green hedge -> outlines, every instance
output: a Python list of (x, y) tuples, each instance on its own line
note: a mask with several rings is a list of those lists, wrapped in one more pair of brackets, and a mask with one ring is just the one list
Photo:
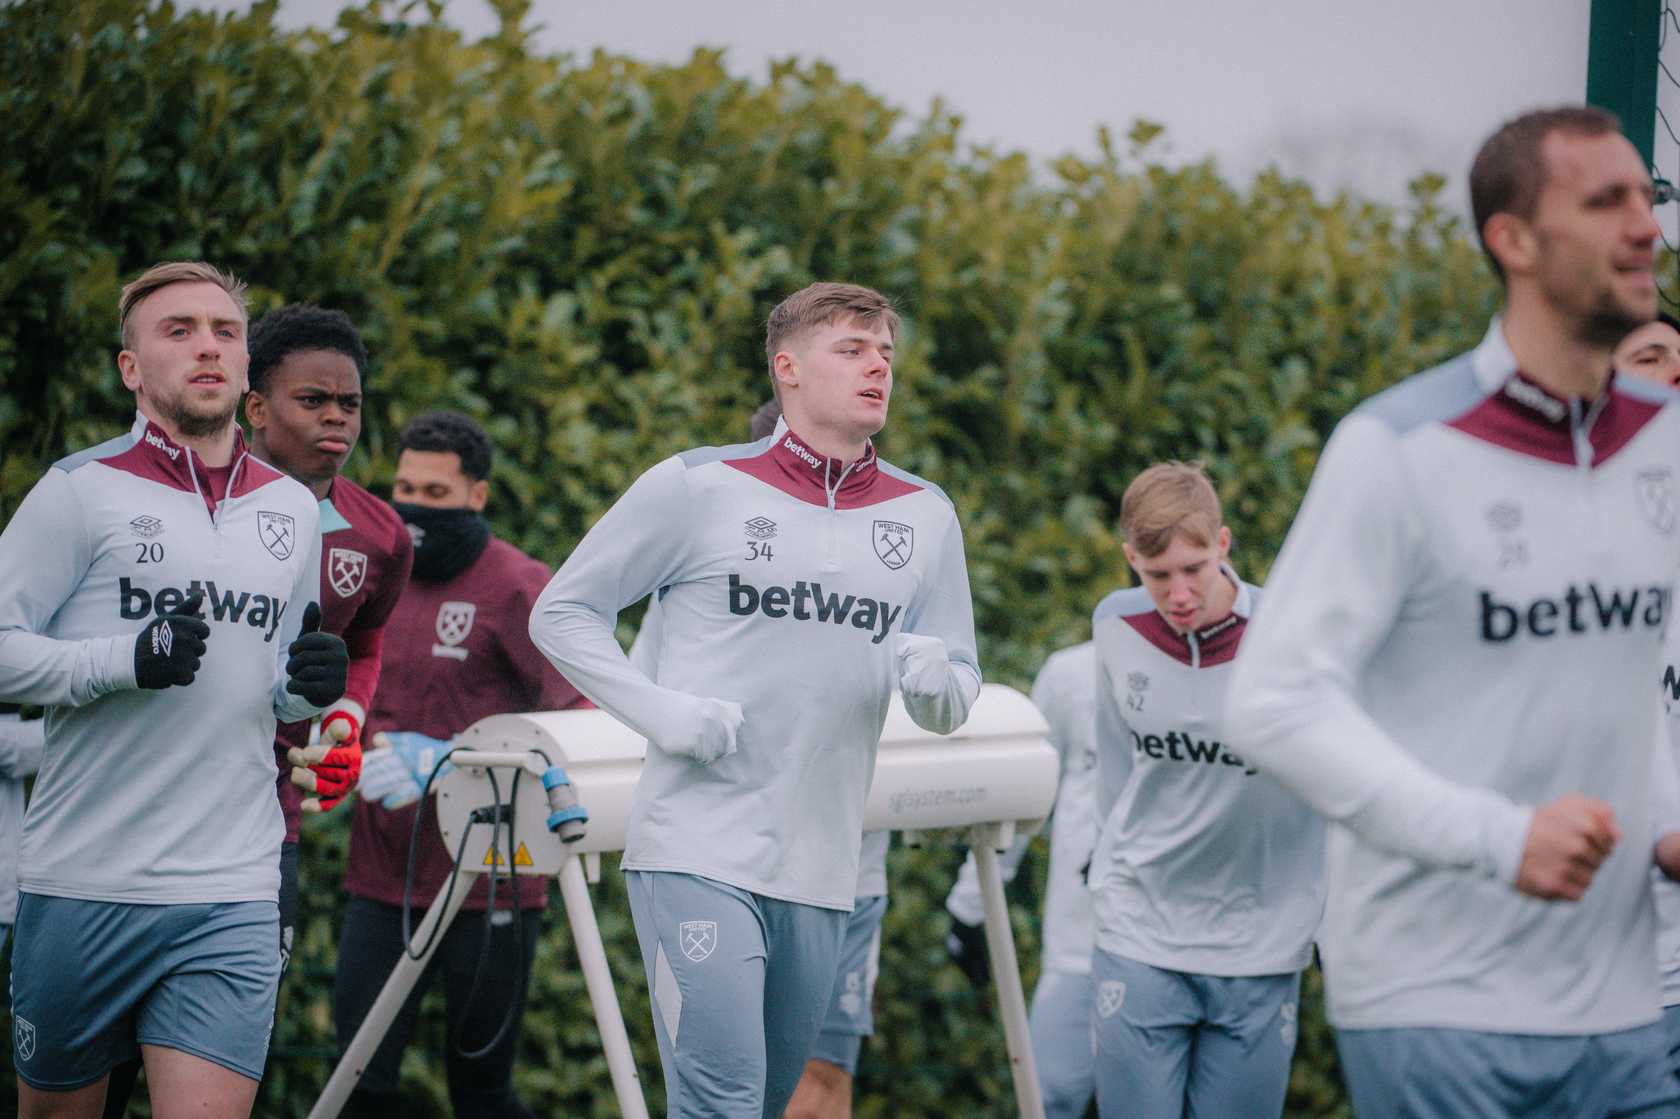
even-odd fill
[[(208, 257), (252, 280), (257, 311), (300, 299), (348, 310), (374, 353), (366, 433), (351, 474), (376, 485), (390, 477), (394, 431), (412, 413), (446, 404), (480, 416), (500, 447), (491, 512), (500, 533), (553, 564), (641, 469), (685, 446), (735, 440), (766, 391), (760, 322), (778, 297), (815, 278), (850, 278), (896, 294), (910, 313), (885, 456), (944, 485), (963, 517), (987, 677), (1023, 687), (1049, 651), (1087, 636), (1089, 608), (1125, 575), (1112, 528), (1119, 495), (1136, 470), (1163, 457), (1206, 459), (1227, 502), (1242, 571), (1263, 578), (1331, 424), (1365, 394), (1475, 342), (1497, 296), (1457, 221), (1440, 207), (1441, 178), (1420, 178), (1404, 211), (1334, 198), (1271, 172), (1239, 189), (1208, 163), (1171, 168), (1155, 159), (1155, 127), (1141, 121), (1123, 140), (1099, 132), (1096, 155), (1037, 168), (1019, 153), (972, 147), (948, 109), (910, 116), (817, 62), (780, 62), (759, 80), (734, 77), (711, 50), (678, 65), (534, 54), (521, 28), (528, 4), (501, 0), (502, 33), (467, 43), (427, 5), (414, 21), (387, 22), (378, 7), (346, 11), (334, 30), (284, 34), (272, 27), (273, 3), (229, 17), (128, 0), (11, 0), (0, 8), (0, 258), (0, 514), (9, 514), (48, 461), (122, 428), (133, 409), (114, 372), (115, 300), (121, 281), (159, 258)], [(859, 1116), (1010, 1116), (1006, 1066), (990, 1000), (943, 963), (939, 907), (957, 852), (895, 850), (878, 1022), (860, 1077)], [(307, 913), (260, 1113), (301, 1116), (330, 1068), (329, 994), (345, 830), (337, 818), (306, 832)], [(527, 1016), (520, 1086), (542, 1114), (614, 1114), (583, 991), (557, 910)], [(616, 874), (595, 893), (652, 1103), (661, 1098), (640, 967)], [(1325, 1027), (1308, 1013), (1291, 1091), (1292, 1115), (1345, 1114)], [(431, 1017), (404, 1074), (442, 1113), (441, 1030)], [(1032, 858), (1014, 912), (1029, 982), (1035, 977), (1040, 857)]]

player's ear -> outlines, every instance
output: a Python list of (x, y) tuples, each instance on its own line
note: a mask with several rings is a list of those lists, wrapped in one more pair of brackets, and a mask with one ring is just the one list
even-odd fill
[(248, 391), (243, 398), (243, 405), (246, 419), (253, 430), (262, 430), (266, 427), (267, 415), (267, 404), (266, 399), (261, 393), (254, 391)]
[(468, 508), (481, 513), (487, 503), (489, 488), (488, 480), (482, 479), (471, 482), (468, 493)]
[(117, 362), (120, 374), (124, 387), (131, 391), (138, 391), (141, 386), (137, 356), (133, 351), (125, 349), (117, 355)]
[(1483, 237), (1489, 253), (1496, 259), (1507, 274), (1527, 272), (1533, 266), (1538, 241), (1530, 224), (1518, 215), (1506, 212), (1499, 212), (1490, 216), (1483, 227)]
[(773, 374), (779, 387), (797, 386), (799, 378), (799, 372), (796, 358), (791, 352), (783, 350), (777, 352), (772, 364)]

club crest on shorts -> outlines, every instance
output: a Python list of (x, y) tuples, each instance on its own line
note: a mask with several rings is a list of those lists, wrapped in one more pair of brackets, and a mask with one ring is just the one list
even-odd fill
[(283, 560), (288, 559), (292, 554), (295, 541), (295, 522), (293, 516), (264, 510), (257, 513), (257, 527), (259, 538), (265, 547), (276, 559)]
[(450, 601), (441, 604), (436, 621), (436, 633), (440, 642), (447, 646), (458, 646), (469, 635), (475, 619), (476, 611), (476, 604), (466, 602)]
[(1673, 534), (1676, 526), (1676, 499), (1673, 473), (1668, 467), (1641, 470), (1635, 477), (1636, 494), (1641, 512), (1652, 525), (1665, 536)]
[(913, 552), (914, 531), (912, 526), (885, 520), (874, 520), (872, 529), (874, 548), (878, 557), (889, 569), (898, 570), (907, 564)]
[(329, 553), (328, 572), (332, 587), (342, 597), (350, 597), (358, 591), (364, 583), (368, 560), (364, 553), (348, 549), (332, 548)]
[(32, 1058), (36, 1050), (36, 1030), (32, 1023), (18, 1016), (14, 1021), (15, 1051), (19, 1060), (26, 1061)]
[(1104, 1019), (1112, 1017), (1123, 1005), (1126, 993), (1126, 985), (1123, 981), (1113, 980), (1106, 980), (1099, 984), (1096, 999), (1096, 1006), (1099, 1016)]
[(679, 940), (682, 951), (686, 958), (693, 962), (702, 962), (711, 956), (717, 945), (717, 925), (715, 921), (686, 921), (679, 924)]

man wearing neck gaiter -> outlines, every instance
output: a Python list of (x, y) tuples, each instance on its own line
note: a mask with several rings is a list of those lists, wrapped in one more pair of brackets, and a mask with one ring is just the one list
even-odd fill
[[(333, 999), (339, 1046), (348, 1045), (403, 951), (402, 909), (419, 788), (448, 749), (448, 739), (489, 714), (570, 707), (585, 701), (546, 661), (528, 639), (527, 618), (550, 573), (545, 566), (492, 534), (485, 515), (493, 448), (481, 426), (462, 414), (439, 411), (417, 417), (403, 429), (392, 501), (415, 542), (412, 577), (386, 625), (382, 672), (367, 724), (368, 746), (346, 873), (348, 900)], [(402, 1053), (412, 1035), (426, 988), (441, 971), (446, 987), (447, 1023), (445, 1062), (453, 1112), (458, 1117), (530, 1115), (513, 1091), (511, 1073), (519, 1030), (499, 1028), (522, 1002), (547, 896), (543, 877), (516, 879), (517, 906), (503, 881), (487, 923), (488, 883), (482, 876), (370, 1063), (345, 1114), (387, 1116), (406, 1113), (397, 1094)], [(415, 925), (451, 874), (452, 853), (445, 848), (431, 806), (426, 806), (408, 895)], [(386, 792), (391, 769), (403, 770), (405, 791)], [(481, 977), (479, 973), (487, 924), (491, 941)]]

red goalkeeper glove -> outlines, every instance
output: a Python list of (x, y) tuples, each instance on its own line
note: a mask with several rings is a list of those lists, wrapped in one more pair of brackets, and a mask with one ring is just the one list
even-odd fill
[(331, 812), (356, 786), (362, 769), (361, 727), (356, 717), (348, 711), (334, 709), (323, 718), (318, 742), (306, 748), (293, 747), (288, 752), (288, 759), (293, 767), (291, 777), (293, 784), (311, 794), (302, 801), (302, 810), (307, 813)]

